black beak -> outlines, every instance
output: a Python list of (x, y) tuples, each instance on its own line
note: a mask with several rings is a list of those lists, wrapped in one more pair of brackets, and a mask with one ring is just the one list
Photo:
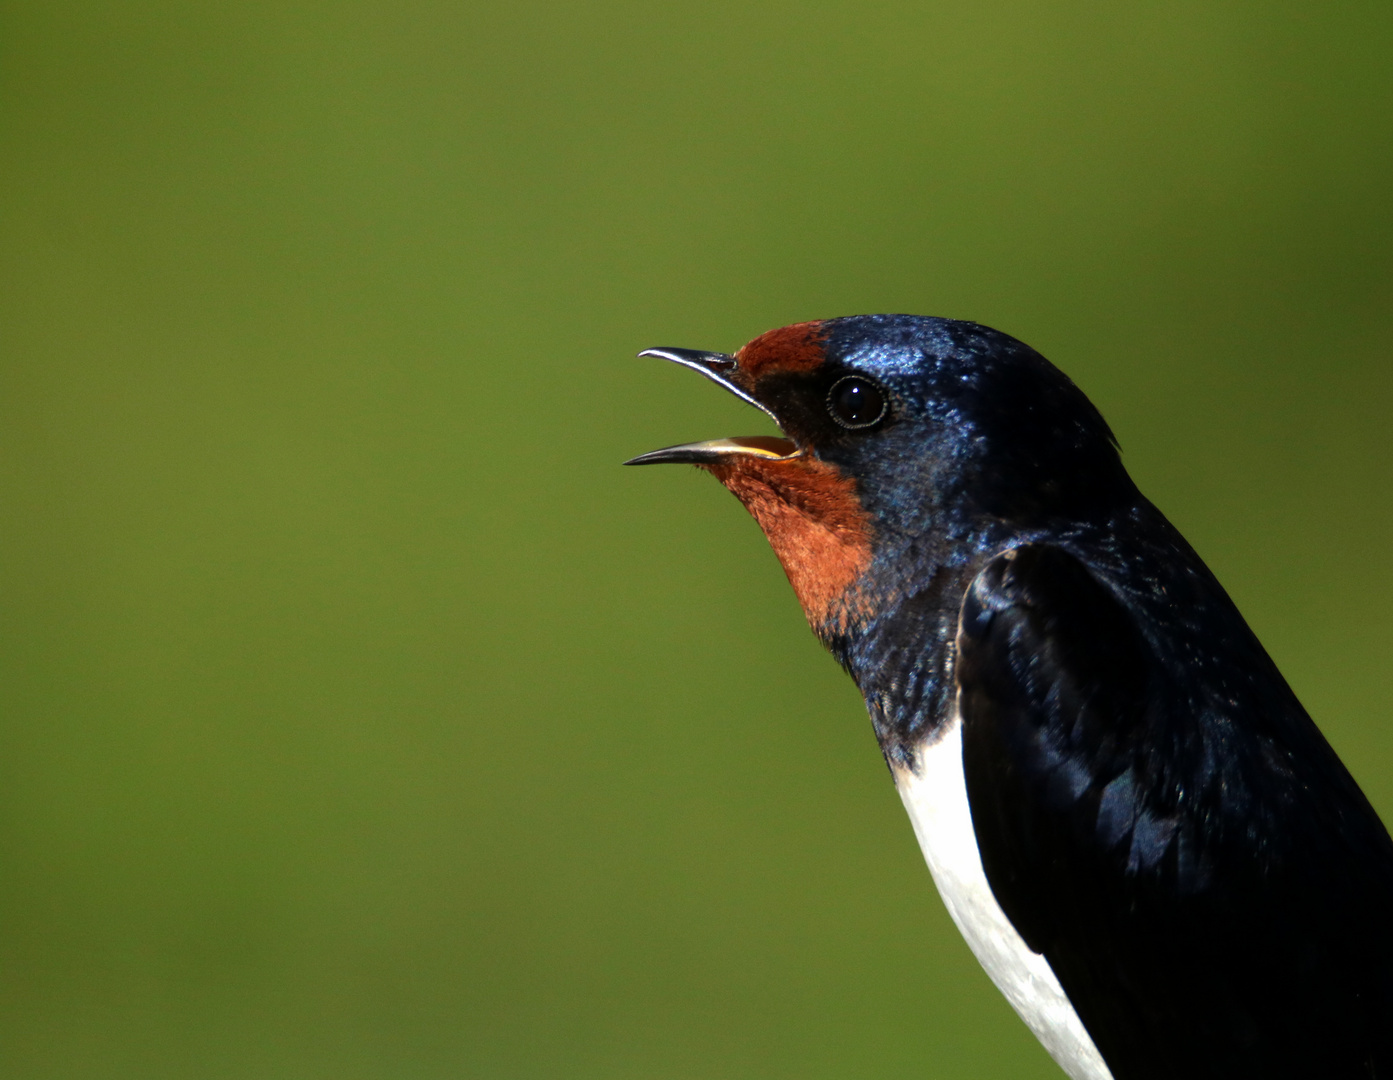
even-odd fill
[[(626, 461), (626, 465), (669, 463), (712, 464), (736, 455), (753, 456), (771, 459), (785, 459), (798, 456), (800, 450), (791, 440), (764, 435), (734, 439), (722, 439), (678, 445), (650, 452)], [(732, 380), (731, 376), (737, 369), (737, 359), (727, 354), (677, 348), (652, 348), (639, 353), (640, 357), (655, 357), (667, 360), (695, 370), (736, 396), (764, 412), (778, 423), (778, 418), (765, 406)]]

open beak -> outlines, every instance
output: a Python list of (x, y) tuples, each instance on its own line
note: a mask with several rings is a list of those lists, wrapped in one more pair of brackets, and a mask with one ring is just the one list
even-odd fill
[[(668, 463), (712, 464), (738, 456), (751, 456), (782, 461), (799, 456), (801, 450), (791, 439), (767, 436), (720, 439), (677, 445), (642, 454), (623, 463), (629, 465)], [(693, 369), (741, 399), (761, 410), (778, 423), (778, 417), (731, 378), (737, 372), (737, 361), (731, 355), (678, 348), (652, 348), (639, 353), (640, 357), (658, 357)]]

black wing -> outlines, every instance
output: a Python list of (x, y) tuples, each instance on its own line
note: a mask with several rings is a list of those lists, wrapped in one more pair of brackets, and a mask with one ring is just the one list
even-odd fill
[[(957, 663), (967, 789), (986, 874), (1000, 905), (1027, 942), (1047, 958), (1116, 1078), (1393, 1078), (1393, 850), (1388, 834), (1226, 598), (1202, 619), (1139, 609), (1126, 594), (1106, 587), (1079, 559), (1055, 546), (1029, 545), (995, 558), (968, 588), (961, 611)], [(1221, 636), (1214, 650), (1180, 637)]]

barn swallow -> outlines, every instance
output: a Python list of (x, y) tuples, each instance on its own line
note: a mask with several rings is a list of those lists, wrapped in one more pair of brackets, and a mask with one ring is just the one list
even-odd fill
[(1060, 1066), (1075, 1080), (1393, 1079), (1393, 841), (1213, 574), (1165, 517), (1133, 485), (1105, 419), (1065, 375), (1021, 341), (973, 322), (884, 314), (798, 324), (761, 335), (733, 355), (662, 347), (642, 353), (690, 367), (775, 419), (783, 437), (734, 438), (676, 446), (635, 457), (629, 464), (691, 463), (711, 473), (745, 505), (767, 536), (815, 633), (855, 681), (945, 906), (983, 968)]

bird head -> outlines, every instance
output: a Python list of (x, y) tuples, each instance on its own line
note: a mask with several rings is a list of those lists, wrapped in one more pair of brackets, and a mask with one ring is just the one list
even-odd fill
[(1093, 521), (1128, 505), (1135, 494), (1105, 420), (1071, 381), (1031, 348), (1009, 336), (974, 323), (905, 315), (871, 315), (796, 324), (762, 334), (733, 354), (658, 347), (642, 352), (694, 369), (776, 420), (783, 437), (729, 438), (670, 447), (636, 457), (627, 464), (690, 463), (710, 472), (746, 506), (768, 537), (815, 632), (826, 640), (843, 637), (947, 566), (967, 564), (1039, 531)]

